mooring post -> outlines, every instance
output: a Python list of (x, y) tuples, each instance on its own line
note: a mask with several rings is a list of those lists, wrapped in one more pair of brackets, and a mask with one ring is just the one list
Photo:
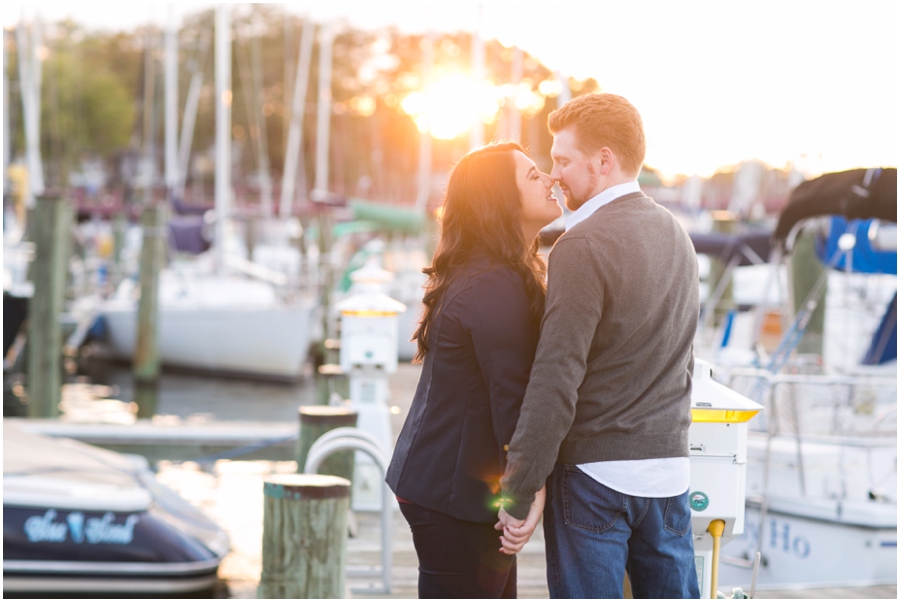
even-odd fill
[[(357, 412), (347, 407), (315, 405), (317, 406), (301, 406), (298, 411), (300, 429), (296, 452), (297, 472), (303, 472), (310, 449), (315, 442), (325, 433), (336, 428), (345, 427), (356, 427), (358, 416)], [(334, 454), (324, 461), (317, 472), (321, 474), (338, 476), (352, 481), (354, 466), (354, 451), (342, 451)]]
[(62, 332), (59, 317), (63, 309), (70, 245), (70, 226), (73, 218), (70, 205), (58, 192), (48, 192), (37, 197), (31, 226), (35, 252), (31, 273), (34, 289), (28, 308), (29, 331), (28, 350), (28, 416), (32, 418), (50, 418), (58, 416), (61, 391)]
[[(725, 287), (715, 306), (706, 310), (714, 312), (714, 323), (716, 327), (720, 326), (726, 315), (735, 307), (733, 299), (733, 282), (732, 275), (727, 274), (728, 261), (715, 256), (711, 263), (709, 282), (709, 289), (710, 295), (717, 289), (722, 278), (727, 278), (731, 279)], [(713, 219), (712, 231), (735, 236), (738, 216), (734, 213), (729, 211), (712, 211), (711, 215)], [(739, 244), (735, 238), (735, 245)]]
[(164, 262), (168, 232), (165, 205), (153, 204), (144, 208), (141, 218), (143, 237), (140, 264), (140, 297), (138, 307), (138, 321), (133, 370), (135, 382), (145, 385), (155, 384), (158, 379), (160, 368), (158, 341), (159, 311), (159, 273)]
[(124, 244), (128, 226), (127, 208), (124, 208), (114, 216), (112, 220), (113, 237), (114, 239), (109, 279), (110, 284), (113, 291), (120, 284), (124, 276), (123, 253)]
[(267, 477), (264, 482), (264, 526), (262, 548), (262, 571), (257, 592), (258, 598), (345, 598), (347, 519), (349, 507), (350, 483), (345, 479), (329, 475), (283, 474)]
[[(321, 301), (322, 311), (322, 326), (323, 340), (318, 342), (317, 354), (326, 365), (336, 364), (336, 355), (333, 348), (327, 347), (326, 342), (335, 338), (334, 326), (332, 322), (331, 309), (332, 301), (331, 297), (335, 279), (335, 268), (332, 255), (334, 222), (331, 207), (323, 204), (317, 204), (317, 221), (319, 257), (319, 268), (322, 275)], [(321, 370), (316, 374), (317, 396), (318, 404), (329, 404), (329, 382), (335, 375), (324, 374)]]

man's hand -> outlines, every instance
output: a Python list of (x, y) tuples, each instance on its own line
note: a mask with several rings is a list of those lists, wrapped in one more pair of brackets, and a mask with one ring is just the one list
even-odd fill
[(500, 538), (501, 546), (500, 552), (511, 555), (520, 552), (532, 535), (538, 523), (544, 507), (545, 499), (545, 487), (535, 493), (535, 499), (530, 508), (528, 514), (524, 520), (517, 519), (508, 514), (502, 507), (497, 515), (499, 519), (495, 526), (496, 530), (503, 532)]

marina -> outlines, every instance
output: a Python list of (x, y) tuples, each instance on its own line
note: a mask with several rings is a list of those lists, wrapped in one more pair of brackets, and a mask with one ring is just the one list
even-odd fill
[[(219, 583), (206, 594), (213, 597), (256, 598), (261, 568), (263, 481), (269, 474), (290, 474), (296, 472), (296, 462), (285, 459), (248, 460), (247, 457), (202, 462), (165, 459), (157, 461), (156, 479), (202, 511), (226, 532), (231, 542), (231, 550), (223, 559), (218, 572)], [(160, 429), (179, 433), (170, 437), (167, 448), (170, 454), (194, 457), (237, 447), (242, 443), (297, 432), (295, 400), (278, 400), (268, 396), (265, 418), (258, 431), (248, 424), (242, 439), (222, 439), (222, 447), (172, 447), (175, 440), (198, 440), (189, 423), (204, 417), (210, 430), (234, 425), (225, 412), (223, 420), (212, 420), (205, 406), (200, 405), (196, 414), (182, 404), (182, 423)], [(350, 588), (377, 586), (375, 579), (347, 579), (347, 598), (416, 598), (417, 563), (409, 529), (399, 512), (394, 512), (391, 536), (393, 555), (391, 595), (350, 592)], [(762, 599), (880, 598), (893, 599), (897, 596), (896, 583), (850, 587), (817, 587), (811, 586), (758, 590), (756, 597)], [(347, 540), (347, 566), (370, 566), (379, 564), (381, 548), (380, 515), (375, 512), (356, 512), (357, 532)], [(547, 592), (542, 532), (539, 527), (533, 539), (519, 556), (519, 596), (525, 598), (547, 598)], [(399, 432), (421, 370), (418, 365), (402, 364), (390, 380), (391, 402), (402, 410), (393, 417), (394, 432)], [(87, 425), (58, 424), (55, 433), (98, 443), (114, 444), (89, 433)], [(207, 379), (207, 390), (216, 392), (226, 409), (229, 399), (222, 391), (250, 385), (240, 381), (228, 383)], [(136, 433), (133, 442), (118, 448), (122, 451), (139, 449), (145, 442)], [(311, 398), (314, 393), (314, 387), (307, 383), (298, 388)], [(293, 452), (292, 447), (279, 453), (280, 458), (289, 457)], [(172, 407), (164, 394), (160, 407)], [(35, 430), (53, 432), (49, 425)], [(748, 517), (748, 528), (754, 521)]]
[[(384, 481), (391, 456), (409, 416), (414, 440), (426, 410), (412, 402), (417, 390), (434, 391), (433, 369), (457, 376), (431, 347), (424, 380), (413, 335), (426, 308), (425, 283), (451, 248), (458, 223), (449, 188), (474, 148), (510, 139), (519, 203), (511, 214), (542, 261), (589, 200), (576, 198), (563, 171), (559, 139), (587, 158), (574, 130), (548, 130), (548, 118), (571, 99), (619, 98), (613, 65), (572, 74), (549, 51), (503, 29), (511, 21), (524, 33), (542, 19), (502, 16), (491, 2), (459, 7), (435, 2), (427, 30), (396, 28), (403, 16), (386, 11), (365, 27), (354, 20), (369, 8), (326, 10), (267, 4), (169, 7), (120, 31), (97, 29), (70, 16), (54, 21), (28, 6), (4, 30), (4, 559), (4, 597), (416, 598), (419, 563), (408, 524)], [(699, 276), (676, 284), (693, 305), (633, 291), (632, 301), (670, 303), (654, 315), (697, 326), (681, 336), (683, 367), (691, 360), (690, 424), (683, 414), (690, 459), (689, 518), (701, 598), (897, 598), (897, 151), (859, 137), (839, 143), (849, 156), (823, 150), (822, 123), (798, 124), (829, 103), (817, 97), (798, 107), (784, 81), (778, 112), (765, 97), (738, 111), (741, 101), (773, 86), (751, 70), (760, 58), (732, 49), (744, 67), (715, 68), (717, 86), (736, 85), (728, 100), (712, 101), (688, 132), (659, 134), (691, 120), (666, 116), (683, 93), (655, 106), (668, 72), (688, 73), (683, 66), (655, 70), (652, 92), (633, 95), (647, 124), (637, 123), (641, 159), (627, 175), (615, 161), (609, 169), (653, 212), (641, 215), (687, 233), (677, 264)], [(464, 414), (479, 414), (454, 441), (452, 491), (465, 455), (502, 431), (490, 369), (472, 350), (480, 377), (469, 381)], [(548, 598), (545, 544), (541, 524), (517, 560), (518, 597)], [(868, 76), (854, 100), (834, 101), (828, 124), (852, 105), (858, 135), (870, 101), (897, 96)], [(498, 505), (486, 465), (458, 491), (486, 491), (473, 513)], [(629, 234), (627, 257), (662, 249), (647, 227)], [(802, 22), (819, 53), (804, 54), (810, 65), (833, 50), (798, 15), (784, 14), (785, 22)], [(540, 33), (563, 14), (566, 32), (589, 22), (565, 6), (547, 13)], [(693, 7), (662, 21), (687, 27), (708, 12)], [(507, 244), (503, 227), (480, 233), (486, 246)], [(472, 308), (515, 314), (488, 294)], [(473, 223), (495, 211), (479, 193)], [(458, 242), (463, 263), (467, 270), (476, 242)], [(815, 9), (821, 18), (852, 19), (829, 6)], [(458, 409), (453, 377), (444, 384), (452, 411)], [(525, 284), (530, 296), (542, 285), (539, 270)], [(428, 334), (448, 316), (437, 306)], [(616, 296), (602, 287), (605, 317)], [(636, 271), (618, 282), (623, 291), (639, 279)], [(653, 323), (645, 311), (634, 320), (641, 329)], [(529, 195), (518, 164), (530, 166)], [(563, 40), (574, 47), (597, 32)], [(461, 326), (473, 350), (475, 327)], [(879, 37), (853, 47), (861, 56)], [(669, 44), (682, 53), (685, 35)], [(765, 151), (762, 137), (782, 145)]]

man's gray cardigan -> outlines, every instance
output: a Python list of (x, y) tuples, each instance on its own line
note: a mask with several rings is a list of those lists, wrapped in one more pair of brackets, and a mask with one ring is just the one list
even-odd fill
[(508, 514), (524, 519), (535, 492), (543, 486), (555, 463), (574, 464), (687, 456), (694, 337), (699, 315), (699, 293), (696, 255), (688, 235), (669, 211), (638, 191), (616, 199), (561, 236), (549, 256), (547, 301), (536, 355), (514, 437), (509, 446), (507, 471), (501, 481)]

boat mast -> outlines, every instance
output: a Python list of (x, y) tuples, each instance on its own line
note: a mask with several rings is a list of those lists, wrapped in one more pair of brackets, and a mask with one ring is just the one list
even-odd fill
[(314, 198), (324, 199), (327, 195), (329, 173), (328, 156), (329, 152), (332, 93), (331, 89), (332, 71), (333, 25), (329, 23), (322, 28), (320, 43), (319, 83), (317, 115), (316, 162), (315, 184), (313, 192)]
[(300, 55), (295, 78), (292, 99), (291, 116), (281, 188), (279, 214), (283, 220), (290, 216), (295, 192), (297, 170), (301, 159), (302, 126), (304, 117), (314, 34), (314, 24), (308, 13), (304, 18), (304, 23), (302, 33)]
[[(254, 114), (254, 122), (257, 132), (258, 165), (261, 185), (261, 195), (263, 214), (266, 219), (271, 218), (273, 211), (273, 201), (271, 175), (269, 160), (269, 150), (267, 138), (266, 123), (260, 116), (261, 111), (256, 102), (263, 88), (261, 51), (259, 36), (255, 35), (251, 39), (251, 69), (253, 85), (253, 99), (252, 106)], [(259, 16), (254, 20), (259, 24)], [(261, 29), (258, 25), (256, 29)]]
[(3, 163), (4, 193), (6, 189), (6, 183), (8, 179), (8, 169), (10, 161), (11, 145), (11, 130), (9, 82), (8, 70), (9, 64), (9, 45), (7, 39), (9, 34), (5, 28), (3, 31), (3, 112), (4, 116), (3, 145)]
[(518, 107), (516, 103), (519, 88), (522, 82), (523, 74), (523, 52), (521, 47), (517, 45), (513, 48), (512, 65), (512, 77), (513, 93), (509, 115), (509, 134), (510, 140), (517, 142), (521, 142), (521, 115)]
[(230, 4), (220, 4), (215, 7), (215, 78), (216, 100), (216, 125), (215, 206), (216, 215), (214, 244), (216, 257), (216, 270), (219, 275), (223, 273), (225, 248), (224, 242), (225, 224), (229, 214), (231, 181), (231, 155), (230, 151), (231, 137), (231, 39)]
[[(485, 65), (484, 67), (485, 57), (484, 41), (482, 37), (483, 3), (477, 4), (477, 15), (476, 28), (472, 36), (472, 75), (476, 85), (476, 93), (480, 95), (483, 88)], [(479, 102), (479, 107), (474, 112), (470, 135), (470, 150), (480, 147), (484, 144), (484, 127)]]
[(167, 193), (171, 196), (178, 183), (177, 142), (178, 56), (175, 5), (169, 3), (166, 34), (165, 39), (165, 179)]
[[(148, 24), (144, 49), (144, 81), (142, 111), (143, 123), (143, 155), (141, 159), (139, 171), (139, 186), (144, 192), (145, 203), (150, 201), (150, 188), (156, 184), (156, 155), (155, 140), (156, 124), (154, 110), (156, 91), (156, 71), (155, 66), (156, 36), (153, 25)], [(153, 23), (153, 8), (151, 7), (150, 23)]]
[[(419, 212), (424, 212), (427, 206), (430, 190), (432, 155), (432, 141), (430, 131), (422, 131), (420, 135), (418, 187), (415, 209)], [(434, 56), (432, 35), (428, 32), (421, 41), (422, 57), (422, 89), (426, 90), (430, 82)]]
[(30, 44), (25, 30), (24, 11), (17, 28), (18, 55), (26, 145), (26, 161), (28, 172), (28, 181), (25, 198), (26, 207), (34, 207), (34, 197), (44, 191), (44, 180), (40, 150), (40, 115), (42, 62), (39, 50), (42, 44), (40, 18), (36, 15), (32, 25)]
[(187, 174), (189, 170), (190, 153), (195, 123), (203, 81), (203, 72), (209, 47), (209, 36), (207, 28), (203, 28), (200, 37), (197, 54), (194, 58), (192, 69), (192, 75), (187, 96), (178, 151), (179, 166), (177, 170), (177, 188), (174, 198), (183, 199)]
[(561, 85), (560, 92), (557, 98), (557, 107), (561, 106), (567, 102), (572, 98), (571, 90), (568, 76), (561, 70), (557, 70), (555, 73), (556, 78)]

